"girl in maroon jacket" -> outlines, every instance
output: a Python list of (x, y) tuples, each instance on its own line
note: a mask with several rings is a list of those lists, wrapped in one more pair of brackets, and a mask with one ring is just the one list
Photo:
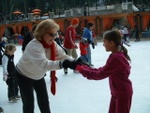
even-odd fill
[(104, 36), (104, 41), (103, 45), (105, 48), (107, 52), (111, 52), (111, 53), (105, 65), (104, 66), (97, 69), (82, 65), (77, 65), (76, 70), (78, 70), (82, 75), (88, 79), (93, 80), (99, 80), (104, 79), (108, 77), (109, 79), (109, 83), (112, 97), (111, 95), (111, 97), (109, 111), (108, 113), (129, 113), (130, 111), (131, 104), (133, 91), (131, 81), (129, 80), (130, 70), (131, 68), (129, 63), (130, 59), (129, 55), (128, 57), (127, 49), (122, 45), (121, 36), (118, 30), (111, 30), (113, 31), (108, 31)]

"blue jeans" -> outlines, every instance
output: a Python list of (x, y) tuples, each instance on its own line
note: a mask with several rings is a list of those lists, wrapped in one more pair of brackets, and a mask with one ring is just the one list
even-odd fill
[(87, 56), (89, 64), (91, 64), (91, 51), (90, 44), (87, 49)]
[(80, 57), (84, 59), (87, 63), (88, 61), (87, 55), (81, 55)]

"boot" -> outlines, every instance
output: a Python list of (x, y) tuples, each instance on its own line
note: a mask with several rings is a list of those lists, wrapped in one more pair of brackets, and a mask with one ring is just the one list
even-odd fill
[(4, 111), (2, 107), (0, 107), (0, 113), (4, 113)]
[(68, 69), (64, 69), (64, 73), (65, 75), (68, 74)]

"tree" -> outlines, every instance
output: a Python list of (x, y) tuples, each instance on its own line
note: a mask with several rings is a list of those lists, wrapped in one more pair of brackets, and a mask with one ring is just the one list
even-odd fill
[[(54, 12), (59, 14), (63, 12), (64, 10), (74, 8), (72, 7), (84, 8), (86, 2), (86, 7), (90, 7), (92, 6), (97, 8), (99, 1), (99, 0), (0, 0), (0, 12), (1, 16), (7, 17), (13, 11), (17, 10), (17, 9), (26, 14), (26, 13), (31, 12), (32, 9), (38, 8), (42, 10), (42, 13), (46, 13), (46, 11)], [(147, 8), (147, 9), (150, 8), (150, 4), (149, 0), (102, 0), (100, 1), (103, 1), (104, 5), (109, 5), (116, 4), (128, 1), (128, 2), (132, 2), (133, 1), (134, 4), (143, 11)], [(45, 4), (47, 3), (48, 5)]]

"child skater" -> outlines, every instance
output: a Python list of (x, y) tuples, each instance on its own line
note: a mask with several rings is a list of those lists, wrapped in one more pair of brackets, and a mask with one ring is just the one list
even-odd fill
[(18, 87), (14, 73), (15, 72), (14, 57), (14, 53), (16, 50), (16, 46), (13, 44), (10, 44), (6, 45), (4, 54), (2, 58), (3, 72), (3, 80), (7, 82), (6, 83), (8, 86), (8, 96), (9, 102), (16, 102), (20, 97), (18, 94)]
[(131, 67), (129, 61), (130, 61), (130, 57), (129, 56), (126, 48), (122, 45), (121, 36), (118, 30), (111, 30), (113, 31), (108, 31), (104, 36), (104, 41), (103, 45), (105, 48), (107, 52), (111, 52), (111, 53), (105, 65), (102, 67), (95, 69), (97, 68), (93, 68), (83, 65), (77, 65), (75, 69), (85, 77), (90, 80), (100, 80), (104, 79), (108, 77), (109, 78), (109, 82), (111, 93), (111, 98), (110, 102), (109, 111), (108, 113), (129, 113), (130, 111), (131, 104), (132, 100), (132, 96), (133, 92), (132, 85), (131, 81), (129, 79), (130, 71)]
[(81, 55), (80, 58), (84, 59), (84, 61), (88, 62), (87, 51), (89, 44), (88, 45), (88, 40), (86, 38), (82, 38), (80, 42), (79, 41), (80, 54)]
[[(132, 46), (123, 38), (124, 36), (124, 30), (120, 29), (121, 30), (117, 30), (120, 32), (122, 40), (122, 44), (124, 44), (128, 46)], [(125, 36), (126, 38), (126, 35)]]

